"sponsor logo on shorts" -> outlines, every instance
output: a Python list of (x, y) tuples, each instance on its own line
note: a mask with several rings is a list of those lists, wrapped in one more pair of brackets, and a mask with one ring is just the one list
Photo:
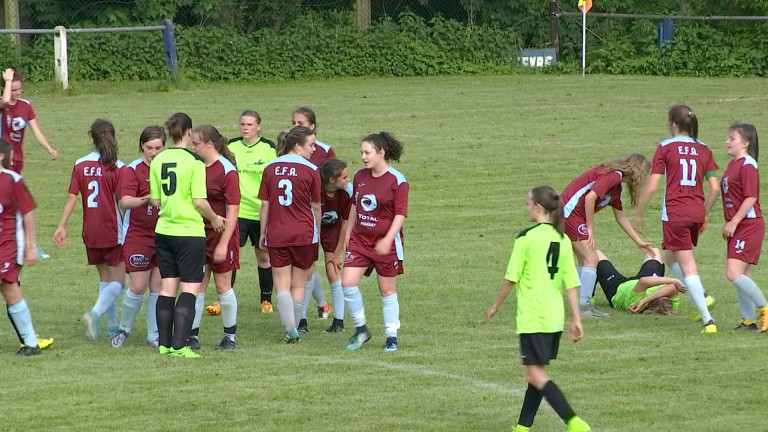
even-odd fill
[(150, 266), (150, 259), (146, 256), (142, 254), (134, 254), (129, 257), (129, 261), (130, 265), (137, 268), (142, 268)]
[(368, 212), (374, 211), (377, 207), (377, 202), (376, 198), (374, 194), (367, 194), (362, 197), (360, 202), (363, 209)]
[(588, 235), (588, 228), (586, 224), (580, 224), (577, 229), (578, 233), (582, 235)]
[(350, 251), (346, 251), (345, 256), (345, 263), (351, 262), (355, 258), (354, 254)]

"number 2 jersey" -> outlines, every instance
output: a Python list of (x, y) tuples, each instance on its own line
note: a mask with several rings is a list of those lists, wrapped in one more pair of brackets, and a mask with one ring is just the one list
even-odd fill
[(688, 136), (675, 136), (659, 143), (653, 158), (651, 174), (666, 174), (666, 188), (661, 217), (661, 221), (704, 223), (705, 215), (703, 185), (704, 178), (714, 175), (718, 167), (715, 162), (711, 151), (706, 145)]
[[(151, 204), (147, 204), (127, 211), (125, 215), (126, 224), (125, 233), (126, 231), (125, 244), (140, 244), (154, 248), (155, 242), (154, 234), (160, 208)], [(150, 191), (149, 180), (149, 167), (141, 158), (132, 162), (124, 168), (119, 190), (118, 199), (127, 196), (140, 198), (149, 195)]]
[(93, 152), (75, 161), (68, 193), (74, 195), (82, 194), (83, 218), (82, 238), (85, 246), (91, 248), (111, 248), (123, 243), (124, 236), (122, 215), (117, 204), (117, 192), (124, 165), (122, 161), (117, 161), (115, 167), (107, 167), (101, 160), (99, 152)]
[(319, 235), (317, 223), (311, 202), (321, 203), (321, 180), (317, 166), (297, 154), (288, 154), (279, 157), (270, 162), (264, 170), (258, 197), (264, 202), (268, 202), (268, 215), (265, 244), (269, 247), (277, 247), (300, 246), (314, 244), (319, 242)]

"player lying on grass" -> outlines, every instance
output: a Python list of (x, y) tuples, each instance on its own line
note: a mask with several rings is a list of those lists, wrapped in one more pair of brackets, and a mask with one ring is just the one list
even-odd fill
[(659, 249), (652, 248), (653, 256), (647, 256), (637, 274), (633, 277), (628, 278), (618, 272), (602, 251), (596, 251), (599, 258), (597, 270), (598, 280), (611, 306), (617, 309), (627, 310), (632, 313), (667, 315), (675, 313), (679, 308), (680, 301), (678, 293), (686, 292), (685, 287), (681, 281), (675, 278), (664, 277), (665, 269)]

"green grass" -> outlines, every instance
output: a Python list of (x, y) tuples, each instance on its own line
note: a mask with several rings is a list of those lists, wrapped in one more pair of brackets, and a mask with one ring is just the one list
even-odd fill
[[(195, 84), (161, 93), (157, 84), (84, 83), (72, 94), (52, 91), (52, 86), (28, 84), (27, 97), (33, 100), (42, 127), (62, 157), (53, 163), (29, 135), (25, 178), (37, 201), (38, 243), (53, 258), (23, 271), (22, 282), (38, 333), (56, 338), (55, 346), (36, 358), (15, 358), (16, 339), (10, 324), (0, 327), (1, 430), (335, 430), (504, 431), (516, 422), (525, 386), (517, 355), (513, 296), (503, 305), (494, 325), (485, 324), (484, 312), (496, 295), (516, 233), (529, 224), (523, 211), (525, 191), (544, 182), (559, 190), (588, 167), (637, 151), (652, 156), (657, 141), (666, 137), (666, 109), (674, 102), (690, 103), (699, 117), (701, 139), (711, 145), (722, 172), (728, 160), (723, 147), (727, 126), (735, 120), (755, 123), (759, 131), (766, 132), (764, 81), (756, 79), (685, 79), (593, 76), (496, 76), (398, 79), (359, 79), (255, 85)], [(272, 138), (289, 123), (291, 110), (300, 105), (312, 106), (318, 114), (319, 135), (357, 170), (359, 138), (371, 132), (390, 130), (405, 143), (405, 153), (397, 168), (406, 175), (411, 189), (409, 215), (405, 226), (406, 274), (398, 279), (401, 310), (400, 351), (385, 355), (381, 306), (374, 279), (361, 283), (373, 340), (359, 353), (342, 350), (349, 333), (329, 336), (320, 332), (329, 323), (310, 319), (310, 332), (303, 344), (284, 346), (278, 316), (259, 314), (254, 255), (244, 250), (237, 285), (240, 309), (236, 352), (218, 353), (211, 349), (220, 339), (220, 318), (204, 317), (202, 328), (203, 359), (194, 360), (161, 357), (142, 346), (145, 332), (143, 311), (125, 350), (113, 350), (105, 340), (86, 342), (80, 318), (97, 297), (96, 269), (87, 266), (79, 235), (81, 221), (79, 208), (69, 223), (70, 245), (57, 251), (51, 241), (64, 202), (73, 162), (91, 150), (86, 132), (94, 118), (105, 117), (115, 122), (124, 162), (136, 159), (138, 134), (145, 125), (160, 124), (174, 111), (186, 111), (196, 124), (211, 123), (227, 136), (236, 137), (238, 114), (248, 108), (261, 113), (266, 137)], [(734, 290), (724, 277), (725, 242), (721, 239), (722, 215), (719, 203), (696, 252), (703, 284), (719, 301), (713, 312), (722, 332), (709, 336), (699, 335), (700, 325), (686, 319), (694, 309), (686, 296), (679, 317), (630, 316), (616, 311), (605, 321), (585, 320), (585, 337), (579, 344), (563, 341), (559, 359), (546, 369), (579, 413), (598, 431), (647, 431), (762, 430), (764, 413), (763, 394), (767, 366), (768, 336), (727, 332), (740, 321)], [(597, 216), (597, 243), (627, 274), (637, 269), (642, 256), (605, 211)], [(660, 246), (660, 192), (646, 214), (645, 237)], [(564, 428), (545, 402), (534, 424), (535, 432)], [(768, 273), (760, 265), (753, 273), (758, 284), (768, 289)], [(598, 305), (608, 307), (601, 293)]]

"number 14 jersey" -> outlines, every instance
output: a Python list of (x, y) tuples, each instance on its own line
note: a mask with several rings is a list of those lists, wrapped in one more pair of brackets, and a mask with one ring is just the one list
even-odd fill
[(703, 223), (705, 218), (703, 183), (704, 178), (715, 174), (718, 167), (715, 162), (711, 151), (706, 145), (688, 136), (675, 136), (659, 143), (652, 162), (651, 174), (666, 174), (666, 188), (661, 219), (665, 221)]
[(268, 202), (268, 212), (265, 244), (270, 247), (302, 246), (318, 243), (319, 237), (316, 218), (311, 206), (312, 202), (321, 203), (321, 180), (317, 166), (297, 154), (288, 154), (279, 157), (268, 163), (264, 171), (258, 197), (264, 202)]

